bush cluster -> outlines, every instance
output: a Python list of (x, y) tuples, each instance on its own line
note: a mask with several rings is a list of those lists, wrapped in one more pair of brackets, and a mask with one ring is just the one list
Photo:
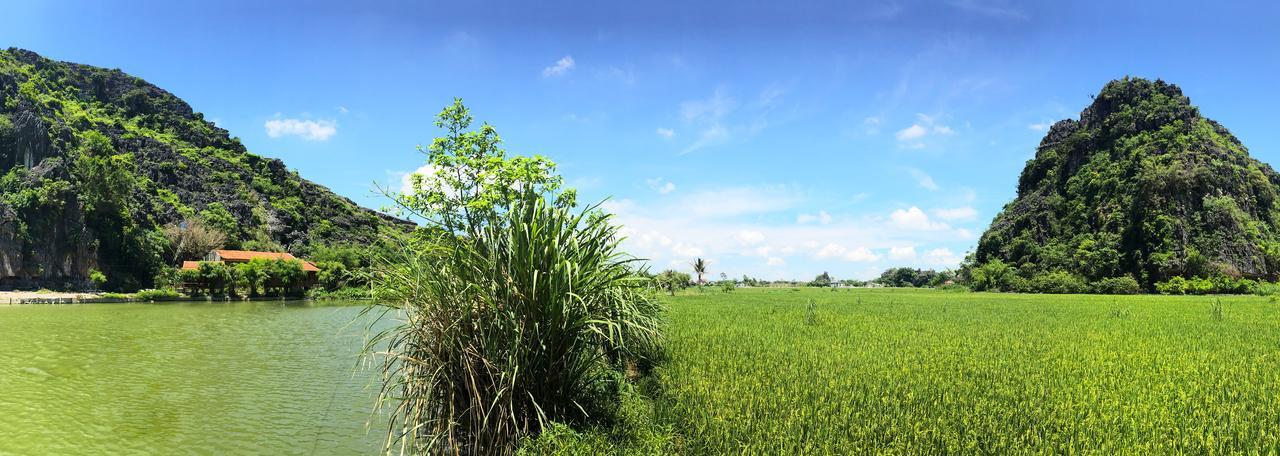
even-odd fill
[(1086, 281), (1082, 276), (1062, 270), (1035, 273), (1029, 277), (1024, 277), (1019, 270), (999, 260), (994, 260), (985, 264), (969, 268), (965, 273), (970, 287), (976, 291), (992, 291), (1055, 294), (1073, 294), (1086, 293), (1109, 294), (1136, 294), (1142, 292), (1142, 287), (1136, 279), (1127, 275), (1103, 278), (1092, 282)]
[(1159, 282), (1155, 285), (1156, 291), (1162, 294), (1183, 295), (1230, 294), (1267, 294), (1275, 289), (1274, 284), (1267, 283), (1245, 278), (1233, 278), (1225, 276), (1215, 277), (1195, 277), (1191, 278), (1175, 277), (1163, 282)]

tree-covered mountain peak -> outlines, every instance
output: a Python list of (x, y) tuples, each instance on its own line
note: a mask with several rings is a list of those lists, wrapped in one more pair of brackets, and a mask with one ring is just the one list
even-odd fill
[(250, 153), (242, 144), (173, 94), (121, 71), (47, 59), (31, 51), (11, 48), (0, 53), (0, 190), (0, 286), (62, 286), (84, 280), (92, 269), (106, 272), (112, 288), (135, 288), (149, 285), (153, 274), (172, 260), (162, 227), (196, 219), (226, 234), (226, 247), (289, 251), (300, 255), (320, 245), (369, 243), (380, 229), (406, 223), (360, 206), (298, 176), (281, 161)]
[(970, 269), (996, 261), (1015, 270), (1019, 279), (1028, 280), (1052, 272), (1074, 275), (1082, 282), (1129, 276), (1148, 286), (1175, 277), (1242, 277), (1275, 279), (1280, 269), (1280, 245), (1276, 237), (1278, 177), (1271, 167), (1250, 157), (1246, 148), (1224, 126), (1204, 117), (1175, 84), (1138, 78), (1124, 78), (1107, 83), (1077, 119), (1062, 120), (1051, 127), (1019, 177), (1017, 197), (1004, 207), (981, 238), (971, 260)]

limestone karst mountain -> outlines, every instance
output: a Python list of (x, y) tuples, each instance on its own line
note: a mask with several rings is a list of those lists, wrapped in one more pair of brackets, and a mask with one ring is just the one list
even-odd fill
[(232, 247), (285, 248), (296, 253), (316, 243), (367, 243), (384, 227), (401, 226), (404, 222), (362, 207), (288, 170), (283, 162), (249, 153), (241, 143), (171, 93), (120, 71), (50, 60), (27, 50), (0, 50), (0, 171), (0, 287), (27, 286), (61, 287), (84, 279), (92, 268), (104, 271), (113, 290), (146, 287), (163, 263), (161, 226), (195, 216), (225, 231)]
[(997, 215), (970, 258), (971, 268), (998, 260), (1010, 266), (1025, 280), (1045, 273), (1069, 273), (1090, 282), (1128, 275), (1147, 288), (1172, 277), (1218, 276), (1275, 279), (1280, 271), (1280, 243), (1277, 237), (1277, 193), (1280, 177), (1270, 166), (1250, 157), (1247, 148), (1219, 123), (1203, 117), (1177, 86), (1158, 80), (1127, 78), (1108, 83), (1076, 120), (1062, 120), (1051, 127), (1019, 178), (1016, 198)]

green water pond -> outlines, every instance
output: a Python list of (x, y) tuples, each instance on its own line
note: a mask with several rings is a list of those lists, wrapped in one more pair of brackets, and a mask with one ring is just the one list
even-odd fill
[(99, 454), (365, 454), (378, 452), (384, 425), (372, 411), (376, 389), (374, 372), (361, 366), (358, 357), (371, 318), (360, 317), (361, 305), (278, 302), (37, 305), (0, 305), (0, 455)]

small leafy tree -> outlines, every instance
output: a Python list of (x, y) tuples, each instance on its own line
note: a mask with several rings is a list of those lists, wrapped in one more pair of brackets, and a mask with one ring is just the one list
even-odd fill
[(256, 298), (259, 294), (258, 290), (266, 277), (268, 265), (270, 264), (270, 260), (262, 259), (258, 258), (236, 265), (241, 283), (241, 285), (248, 289), (248, 295)]
[(419, 145), (418, 150), (427, 155), (427, 172), (410, 174), (408, 192), (383, 191), (396, 202), (395, 210), (401, 214), (417, 217), (449, 233), (465, 233), (486, 225), (512, 205), (524, 189), (539, 195), (556, 193), (556, 207), (571, 207), (576, 205), (576, 192), (570, 189), (561, 191), (562, 178), (554, 173), (555, 164), (541, 156), (508, 158), (495, 128), (486, 123), (477, 130), (469, 131), (474, 119), (460, 98), (437, 115), (435, 125), (445, 131), (445, 135), (437, 138), (426, 149)]
[(204, 286), (207, 294), (211, 296), (223, 296), (226, 290), (228, 279), (227, 269), (225, 264), (217, 262), (201, 262), (198, 267), (199, 279)]
[(655, 280), (661, 289), (669, 292), (673, 297), (677, 290), (684, 289), (689, 285), (691, 278), (688, 274), (668, 269), (655, 276)]
[(96, 269), (91, 268), (88, 273), (88, 277), (90, 281), (96, 290), (101, 290), (103, 286), (107, 283), (107, 276), (102, 272)]
[(815, 277), (815, 279), (809, 283), (810, 286), (815, 287), (829, 287), (832, 285), (833, 281), (831, 277), (825, 270), (824, 272)]
[(325, 289), (331, 291), (337, 290), (346, 286), (350, 272), (347, 270), (346, 265), (340, 262), (326, 261), (320, 261), (315, 263), (319, 270), (317, 278), (321, 286)]

